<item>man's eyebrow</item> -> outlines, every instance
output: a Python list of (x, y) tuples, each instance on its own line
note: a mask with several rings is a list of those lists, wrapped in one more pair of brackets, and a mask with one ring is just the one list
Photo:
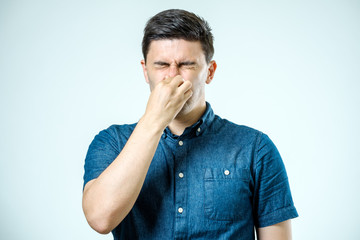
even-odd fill
[(171, 65), (169, 63), (161, 61), (156, 61), (152, 64), (157, 65)]
[[(180, 62), (178, 65), (179, 67), (182, 66), (189, 66), (196, 65), (196, 62), (194, 61), (182, 61), (184, 62)], [(162, 61), (156, 61), (152, 63), (155, 65), (166, 66), (170, 65), (169, 63)]]
[(196, 65), (196, 62), (194, 61), (183, 61), (185, 62), (181, 62), (180, 61), (179, 66), (183, 65), (186, 66), (192, 65)]

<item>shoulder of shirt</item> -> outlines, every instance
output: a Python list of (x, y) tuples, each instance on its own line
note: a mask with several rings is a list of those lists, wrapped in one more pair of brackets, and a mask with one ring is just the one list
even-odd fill
[(132, 123), (130, 124), (114, 124), (108, 127), (108, 129), (115, 130), (131, 130), (131, 131), (136, 127), (137, 123)]
[(133, 131), (137, 124), (138, 123), (133, 123), (131, 124), (124, 124), (118, 125), (120, 124), (114, 124), (103, 130), (102, 132), (106, 132), (107, 133), (114, 138), (120, 139), (121, 138), (129, 138), (129, 137)]
[(214, 124), (217, 129), (213, 129), (214, 131), (218, 131), (224, 129), (233, 131), (234, 133), (244, 135), (257, 137), (265, 134), (261, 131), (251, 127), (245, 125), (241, 125), (233, 122), (227, 119), (219, 117), (218, 115), (215, 115), (214, 123), (215, 122), (218, 124)]

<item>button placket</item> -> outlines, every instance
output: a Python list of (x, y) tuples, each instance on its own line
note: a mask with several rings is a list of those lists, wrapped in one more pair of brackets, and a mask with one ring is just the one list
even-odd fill
[(187, 164), (186, 155), (187, 150), (186, 145), (183, 139), (179, 139), (175, 144), (176, 149), (174, 153), (174, 158), (175, 156), (174, 163), (174, 178), (175, 207), (175, 211), (176, 215), (174, 229), (174, 235), (180, 234), (186, 232), (186, 228), (188, 224), (187, 221), (187, 209), (186, 211), (187, 203), (187, 195), (188, 193), (186, 177)]

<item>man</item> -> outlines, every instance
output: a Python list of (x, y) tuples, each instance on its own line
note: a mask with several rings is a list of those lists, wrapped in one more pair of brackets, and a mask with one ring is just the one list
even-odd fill
[(291, 239), (291, 218), (298, 217), (293, 203), (284, 166), (277, 149), (266, 135), (256, 130), (229, 122), (214, 114), (209, 103), (205, 102), (205, 85), (212, 81), (217, 65), (212, 59), (214, 51), (211, 29), (203, 19), (190, 12), (179, 10), (167, 10), (156, 15), (148, 21), (144, 31), (143, 48), (144, 59), (141, 63), (146, 81), (150, 86), (151, 92), (145, 112), (137, 124), (127, 125), (114, 125), (100, 132), (94, 139), (89, 148), (85, 162), (83, 209), (88, 222), (92, 228), (101, 233), (113, 233), (115, 239), (254, 239), (255, 227), (258, 239)]

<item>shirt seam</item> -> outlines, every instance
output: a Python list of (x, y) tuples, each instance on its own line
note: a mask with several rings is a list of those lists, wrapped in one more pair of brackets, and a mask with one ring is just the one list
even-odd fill
[[(258, 152), (258, 145), (259, 147), (261, 137), (263, 133), (259, 131), (254, 148), (254, 156), (252, 166), (253, 164), (254, 178), (254, 193), (256, 192), (258, 188), (257, 185), (257, 170), (256, 165), (258, 161), (257, 162)], [(253, 196), (253, 206), (255, 206), (255, 196)], [(253, 210), (255, 214), (254, 207), (253, 209)]]

